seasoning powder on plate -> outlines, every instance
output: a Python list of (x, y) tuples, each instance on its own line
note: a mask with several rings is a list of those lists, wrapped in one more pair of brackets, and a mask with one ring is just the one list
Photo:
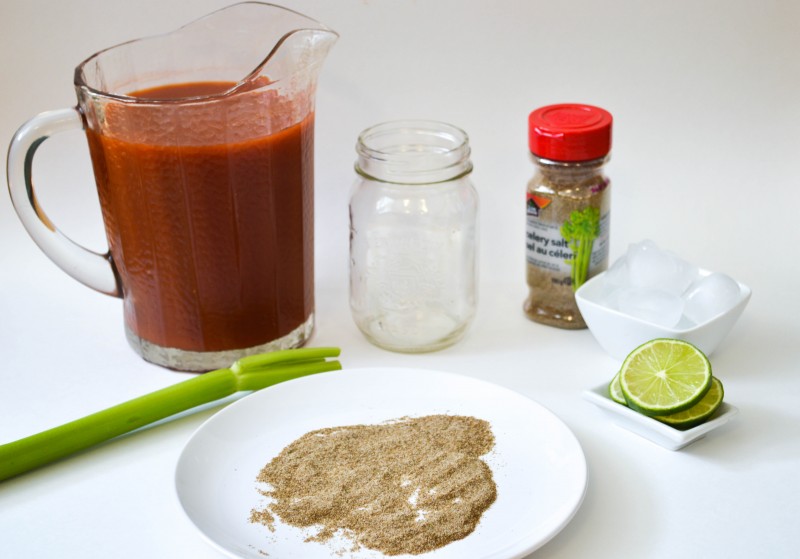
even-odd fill
[(488, 421), (466, 416), (431, 415), (417, 418), (402, 418), (375, 425), (355, 425), (321, 429), (307, 433), (289, 445), (258, 473), (257, 481), (269, 485), (261, 492), (270, 502), (262, 508), (251, 510), (250, 521), (274, 529), (275, 517), (292, 526), (319, 530), (305, 541), (327, 542), (337, 534), (352, 540), (356, 550), (361, 546), (389, 555), (420, 554), (439, 548), (467, 536), (474, 530), (482, 515), (496, 499), (497, 492), (491, 469), (480, 457), (494, 448), (494, 438)]

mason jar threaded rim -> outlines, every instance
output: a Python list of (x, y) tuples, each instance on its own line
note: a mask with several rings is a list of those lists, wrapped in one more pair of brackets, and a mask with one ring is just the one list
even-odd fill
[(383, 123), (367, 128), (359, 135), (356, 146), (358, 157), (355, 167), (356, 172), (368, 179), (397, 184), (418, 185), (439, 183), (454, 180), (472, 172), (471, 153), (468, 136), (464, 130), (444, 122), (428, 120), (398, 120)]

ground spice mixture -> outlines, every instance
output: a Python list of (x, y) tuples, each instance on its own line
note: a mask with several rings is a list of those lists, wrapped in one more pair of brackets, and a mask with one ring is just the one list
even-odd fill
[(482, 515), (496, 499), (497, 492), (491, 469), (481, 458), (494, 447), (494, 438), (488, 421), (466, 416), (433, 415), (417, 418), (403, 418), (376, 425), (356, 425), (322, 429), (310, 432), (293, 442), (260, 471), (256, 481), (268, 484), (268, 489), (261, 491), (270, 503), (251, 512), (250, 522), (260, 523), (274, 530), (275, 517), (295, 527), (320, 529), (306, 541), (327, 541), (338, 534), (348, 537), (356, 545), (379, 551), (387, 555), (420, 554), (439, 548), (467, 536), (474, 530)]

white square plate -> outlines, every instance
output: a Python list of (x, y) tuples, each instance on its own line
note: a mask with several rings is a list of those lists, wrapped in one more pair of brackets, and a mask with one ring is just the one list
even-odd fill
[(646, 416), (612, 400), (608, 394), (608, 382), (583, 392), (583, 398), (594, 404), (610, 416), (613, 421), (622, 427), (635, 433), (669, 450), (678, 450), (701, 438), (711, 431), (723, 425), (738, 413), (738, 409), (730, 404), (723, 402), (713, 416), (705, 422), (691, 429), (681, 430), (672, 427)]

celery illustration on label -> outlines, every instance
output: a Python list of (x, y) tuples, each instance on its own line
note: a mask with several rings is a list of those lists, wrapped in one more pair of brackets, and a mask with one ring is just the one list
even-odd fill
[(568, 220), (561, 225), (561, 235), (567, 242), (573, 253), (572, 259), (567, 260), (571, 267), (572, 290), (576, 290), (587, 280), (594, 241), (600, 234), (600, 213), (598, 208), (589, 206), (581, 210), (576, 210), (571, 213)]

